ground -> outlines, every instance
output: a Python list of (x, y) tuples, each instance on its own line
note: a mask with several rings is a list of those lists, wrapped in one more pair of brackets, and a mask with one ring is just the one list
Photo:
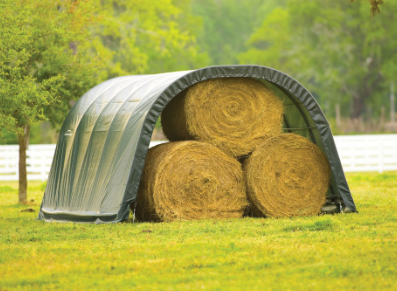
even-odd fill
[[(47, 223), (36, 220), (44, 188), (41, 182), (30, 182), (29, 198), (34, 200), (31, 206), (17, 205), (17, 182), (0, 182), (0, 290), (114, 290), (132, 287), (136, 290), (373, 290), (397, 290), (397, 172), (382, 173), (348, 174), (347, 176), (359, 213), (319, 216), (288, 219), (255, 219), (211, 220), (163, 223), (124, 223), (100, 225), (64, 223)], [(30, 206), (36, 212), (20, 212)]]

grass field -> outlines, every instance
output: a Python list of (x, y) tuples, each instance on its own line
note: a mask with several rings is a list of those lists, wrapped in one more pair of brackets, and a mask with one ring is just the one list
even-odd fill
[(36, 220), (44, 186), (39, 182), (30, 182), (29, 199), (34, 199), (32, 207), (36, 212), (19, 212), (28, 207), (17, 204), (17, 182), (0, 182), (0, 290), (180, 290), (397, 290), (397, 172), (383, 173), (351, 174), (347, 176), (359, 213), (288, 219), (259, 219), (211, 220), (165, 223), (126, 223), (99, 225), (64, 223), (46, 223)]

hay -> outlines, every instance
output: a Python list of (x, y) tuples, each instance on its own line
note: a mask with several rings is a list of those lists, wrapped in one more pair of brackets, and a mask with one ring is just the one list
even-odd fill
[(175, 97), (165, 108), (162, 114), (162, 123), (164, 134), (171, 141), (195, 139), (213, 144), (233, 156), (242, 156), (250, 153), (267, 138), (278, 135), (282, 132), (283, 104), (262, 82), (249, 78), (219, 78), (200, 82)]
[(150, 149), (147, 156), (138, 193), (136, 215), (139, 221), (164, 221), (202, 219), (211, 218), (237, 218), (242, 216), (248, 203), (245, 192), (245, 186), (241, 164), (236, 160), (210, 144), (194, 141), (186, 141), (162, 144)]
[(245, 160), (244, 165), (245, 176), (247, 185), (247, 195), (250, 201), (267, 217), (283, 217), (313, 215), (318, 214), (326, 199), (326, 193), (329, 185), (330, 173), (330, 166), (326, 157), (317, 146), (305, 138), (295, 134), (283, 134), (267, 140), (256, 149), (249, 158)]

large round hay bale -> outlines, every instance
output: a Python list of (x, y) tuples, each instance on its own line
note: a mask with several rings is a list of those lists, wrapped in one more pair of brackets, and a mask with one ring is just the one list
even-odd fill
[(244, 161), (244, 169), (247, 187), (247, 195), (251, 203), (267, 217), (283, 217), (313, 215), (318, 214), (326, 199), (326, 193), (329, 185), (330, 173), (330, 166), (327, 158), (316, 145), (305, 138), (295, 134), (283, 134), (267, 140), (256, 149), (249, 158)]
[(139, 221), (164, 221), (221, 218), (237, 218), (242, 216), (248, 203), (246, 196), (242, 168), (241, 164), (236, 160), (210, 144), (194, 141), (185, 141), (162, 144), (152, 148), (148, 152), (138, 193), (136, 215)]
[(195, 139), (213, 144), (233, 156), (242, 156), (250, 153), (267, 138), (277, 135), (282, 132), (283, 110), (283, 102), (269, 89), (260, 81), (249, 78), (218, 78), (201, 82), (194, 85), (174, 98), (165, 108), (161, 117), (164, 134), (171, 141)]

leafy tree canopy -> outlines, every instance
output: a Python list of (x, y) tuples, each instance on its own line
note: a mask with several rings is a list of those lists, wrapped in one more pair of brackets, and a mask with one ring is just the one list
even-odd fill
[(102, 44), (112, 55), (112, 59), (107, 65), (108, 75), (113, 77), (132, 74), (157, 73), (168, 71), (185, 70), (202, 67), (208, 64), (208, 56), (204, 53), (199, 53), (195, 35), (201, 26), (201, 18), (191, 15), (190, 0), (174, 0), (152, 1), (148, 0), (136, 1), (112, 0), (98, 0), (97, 4), (101, 9), (103, 17), (94, 30), (94, 34), (100, 37)]
[(269, 0), (265, 1), (261, 0), (192, 0), (192, 10), (195, 15), (201, 17), (203, 24), (203, 29), (198, 31), (197, 39), (202, 51), (207, 52), (209, 56), (211, 65), (217, 65), (234, 64), (238, 63), (238, 54), (248, 49), (246, 43), (255, 28), (260, 25), (263, 19), (276, 7), (285, 5), (286, 0)]
[(249, 49), (239, 55), (240, 63), (254, 63), (272, 66), (293, 76), (307, 85), (309, 90), (314, 92), (318, 96), (322, 105), (341, 103), (345, 115), (350, 114), (351, 118), (356, 118), (367, 112), (372, 105), (378, 108), (380, 103), (387, 103), (389, 84), (397, 73), (396, 39), (389, 36), (397, 35), (396, 17), (397, 1), (388, 1), (383, 4), (382, 14), (371, 18), (367, 2), (363, 1), (353, 3), (343, 0), (306, 1), (304, 6), (299, 0), (290, 0), (285, 8), (277, 8), (265, 19), (260, 27), (253, 33), (248, 41)]
[(22, 128), (41, 120), (49, 119), (55, 127), (63, 122), (64, 116), (70, 108), (70, 101), (79, 97), (88, 89), (103, 80), (106, 76), (100, 68), (104, 66), (104, 58), (99, 54), (93, 54), (89, 48), (94, 44), (88, 29), (96, 20), (94, 15), (95, 7), (88, 1), (58, 1), (48, 0), (40, 1), (36, 0), (18, 1), (5, 0), (0, 11), (0, 28), (1, 32), (0, 45), (0, 96), (2, 105), (0, 109), (0, 118), (1, 126), (9, 130), (21, 132)]

